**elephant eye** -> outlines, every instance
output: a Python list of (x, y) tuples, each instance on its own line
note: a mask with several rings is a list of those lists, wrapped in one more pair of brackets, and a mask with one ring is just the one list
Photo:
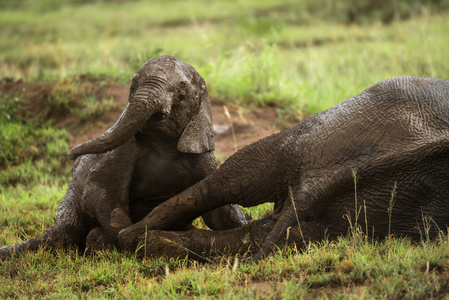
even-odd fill
[(180, 83), (179, 98), (182, 101), (184, 101), (188, 93), (187, 83), (183, 81)]
[(132, 85), (130, 88), (129, 96), (129, 100), (128, 98), (129, 101), (132, 97), (135, 91), (135, 89)]
[(157, 113), (153, 115), (150, 119), (150, 121), (156, 121), (156, 122), (164, 120), (167, 118), (167, 115), (163, 113)]
[(179, 100), (181, 101), (185, 101), (186, 97), (186, 95), (182, 94), (179, 95)]

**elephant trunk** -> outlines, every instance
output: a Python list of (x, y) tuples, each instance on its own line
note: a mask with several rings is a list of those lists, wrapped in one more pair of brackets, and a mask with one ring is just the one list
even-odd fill
[(155, 111), (151, 105), (151, 101), (137, 101), (137, 100), (128, 104), (128, 105), (116, 123), (101, 136), (88, 141), (82, 144), (76, 146), (70, 150), (69, 155), (73, 159), (74, 159), (81, 155), (90, 153), (93, 154), (104, 153), (113, 149), (114, 149), (127, 141), (139, 131), (153, 115)]

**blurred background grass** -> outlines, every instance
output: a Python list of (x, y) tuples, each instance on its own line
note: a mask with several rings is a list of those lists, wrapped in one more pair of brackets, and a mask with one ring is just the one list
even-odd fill
[(23, 79), (27, 81), (57, 81), (76, 78), (82, 75), (96, 80), (129, 83), (131, 76), (149, 58), (164, 54), (176, 56), (194, 66), (205, 79), (213, 96), (228, 101), (245, 104), (275, 106), (301, 116), (317, 113), (357, 93), (376, 82), (390, 77), (407, 75), (449, 78), (449, 0), (425, 0), (362, 0), (244, 1), (240, 0), (222, 1), (190, 0), (121, 1), (45, 0), (0, 0), (0, 78)]

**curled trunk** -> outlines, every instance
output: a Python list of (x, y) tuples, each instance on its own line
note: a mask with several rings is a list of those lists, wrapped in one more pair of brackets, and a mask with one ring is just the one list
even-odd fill
[(81, 155), (88, 154), (93, 154), (104, 153), (113, 149), (121, 145), (134, 136), (146, 123), (150, 119), (154, 112), (148, 101), (134, 101), (129, 104), (116, 123), (101, 136), (76, 146), (70, 150), (69, 155), (72, 159), (74, 159)]

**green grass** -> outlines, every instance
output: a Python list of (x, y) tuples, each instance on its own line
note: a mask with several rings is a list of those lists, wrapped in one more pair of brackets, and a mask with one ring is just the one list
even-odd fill
[(67, 155), (69, 134), (63, 129), (56, 129), (50, 126), (50, 122), (44, 121), (37, 116), (34, 121), (22, 121), (17, 111), (26, 100), (17, 95), (15, 96), (0, 93), (0, 101), (2, 110), (2, 114), (0, 120), (0, 182), (1, 190), (9, 185), (47, 182), (54, 177), (62, 177), (62, 180), (67, 181), (69, 176), (69, 170), (67, 167)]
[[(148, 58), (164, 54), (174, 55), (194, 66), (205, 79), (212, 96), (242, 106), (275, 106), (282, 114), (292, 114), (302, 118), (328, 108), (356, 94), (378, 81), (395, 76), (428, 76), (449, 79), (449, 0), (426, 1), (316, 0), (213, 1), (199, 0), (173, 1), (100, 1), (66, 0), (18, 1), (0, 0), (0, 78), (38, 82), (49, 81), (57, 83), (45, 102), (47, 107), (33, 118), (21, 119), (16, 111), (26, 102), (21, 94), (1, 93), (0, 98), (0, 245), (18, 242), (40, 234), (53, 223), (60, 202), (70, 182), (70, 163), (66, 160), (68, 135), (65, 130), (52, 128), (50, 119), (55, 113), (75, 115), (82, 122), (116, 107), (110, 99), (94, 99), (90, 83), (129, 83), (133, 74)], [(442, 234), (438, 240), (414, 243), (407, 239), (393, 238), (382, 241), (369, 241), (354, 229), (351, 235), (332, 242), (326, 240), (301, 251), (293, 248), (280, 250), (259, 264), (252, 264), (248, 257), (218, 257), (204, 264), (178, 259), (159, 258), (141, 261), (132, 254), (113, 251), (99, 251), (92, 256), (84, 256), (72, 251), (43, 251), (28, 254), (0, 263), (0, 298), (185, 298), (313, 298), (430, 298), (446, 295), (449, 286), (448, 237)], [(244, 209), (246, 214), (256, 219), (270, 211), (272, 204), (265, 204), (256, 208)], [(199, 218), (194, 224), (202, 228), (203, 224)]]
[(160, 258), (142, 262), (129, 255), (120, 254), (115, 251), (101, 251), (90, 257), (84, 257), (72, 251), (42, 252), (22, 256), (3, 263), (0, 268), (2, 279), (1, 297), (51, 297), (55, 298), (68, 297), (134, 298), (151, 297), (157, 298), (214, 297), (229, 299), (244, 299), (256, 297), (269, 299), (276, 298), (294, 299), (311, 297), (348, 298), (419, 298), (438, 297), (445, 293), (449, 282), (447, 267), (449, 261), (447, 252), (448, 242), (447, 237), (435, 242), (422, 244), (415, 244), (406, 239), (394, 239), (373, 243), (353, 243), (349, 237), (333, 242), (324, 241), (318, 244), (310, 244), (306, 252), (300, 252), (294, 249), (280, 251), (269, 258), (254, 265), (247, 257), (220, 257), (209, 263), (202, 264), (181, 259), (170, 259)]

